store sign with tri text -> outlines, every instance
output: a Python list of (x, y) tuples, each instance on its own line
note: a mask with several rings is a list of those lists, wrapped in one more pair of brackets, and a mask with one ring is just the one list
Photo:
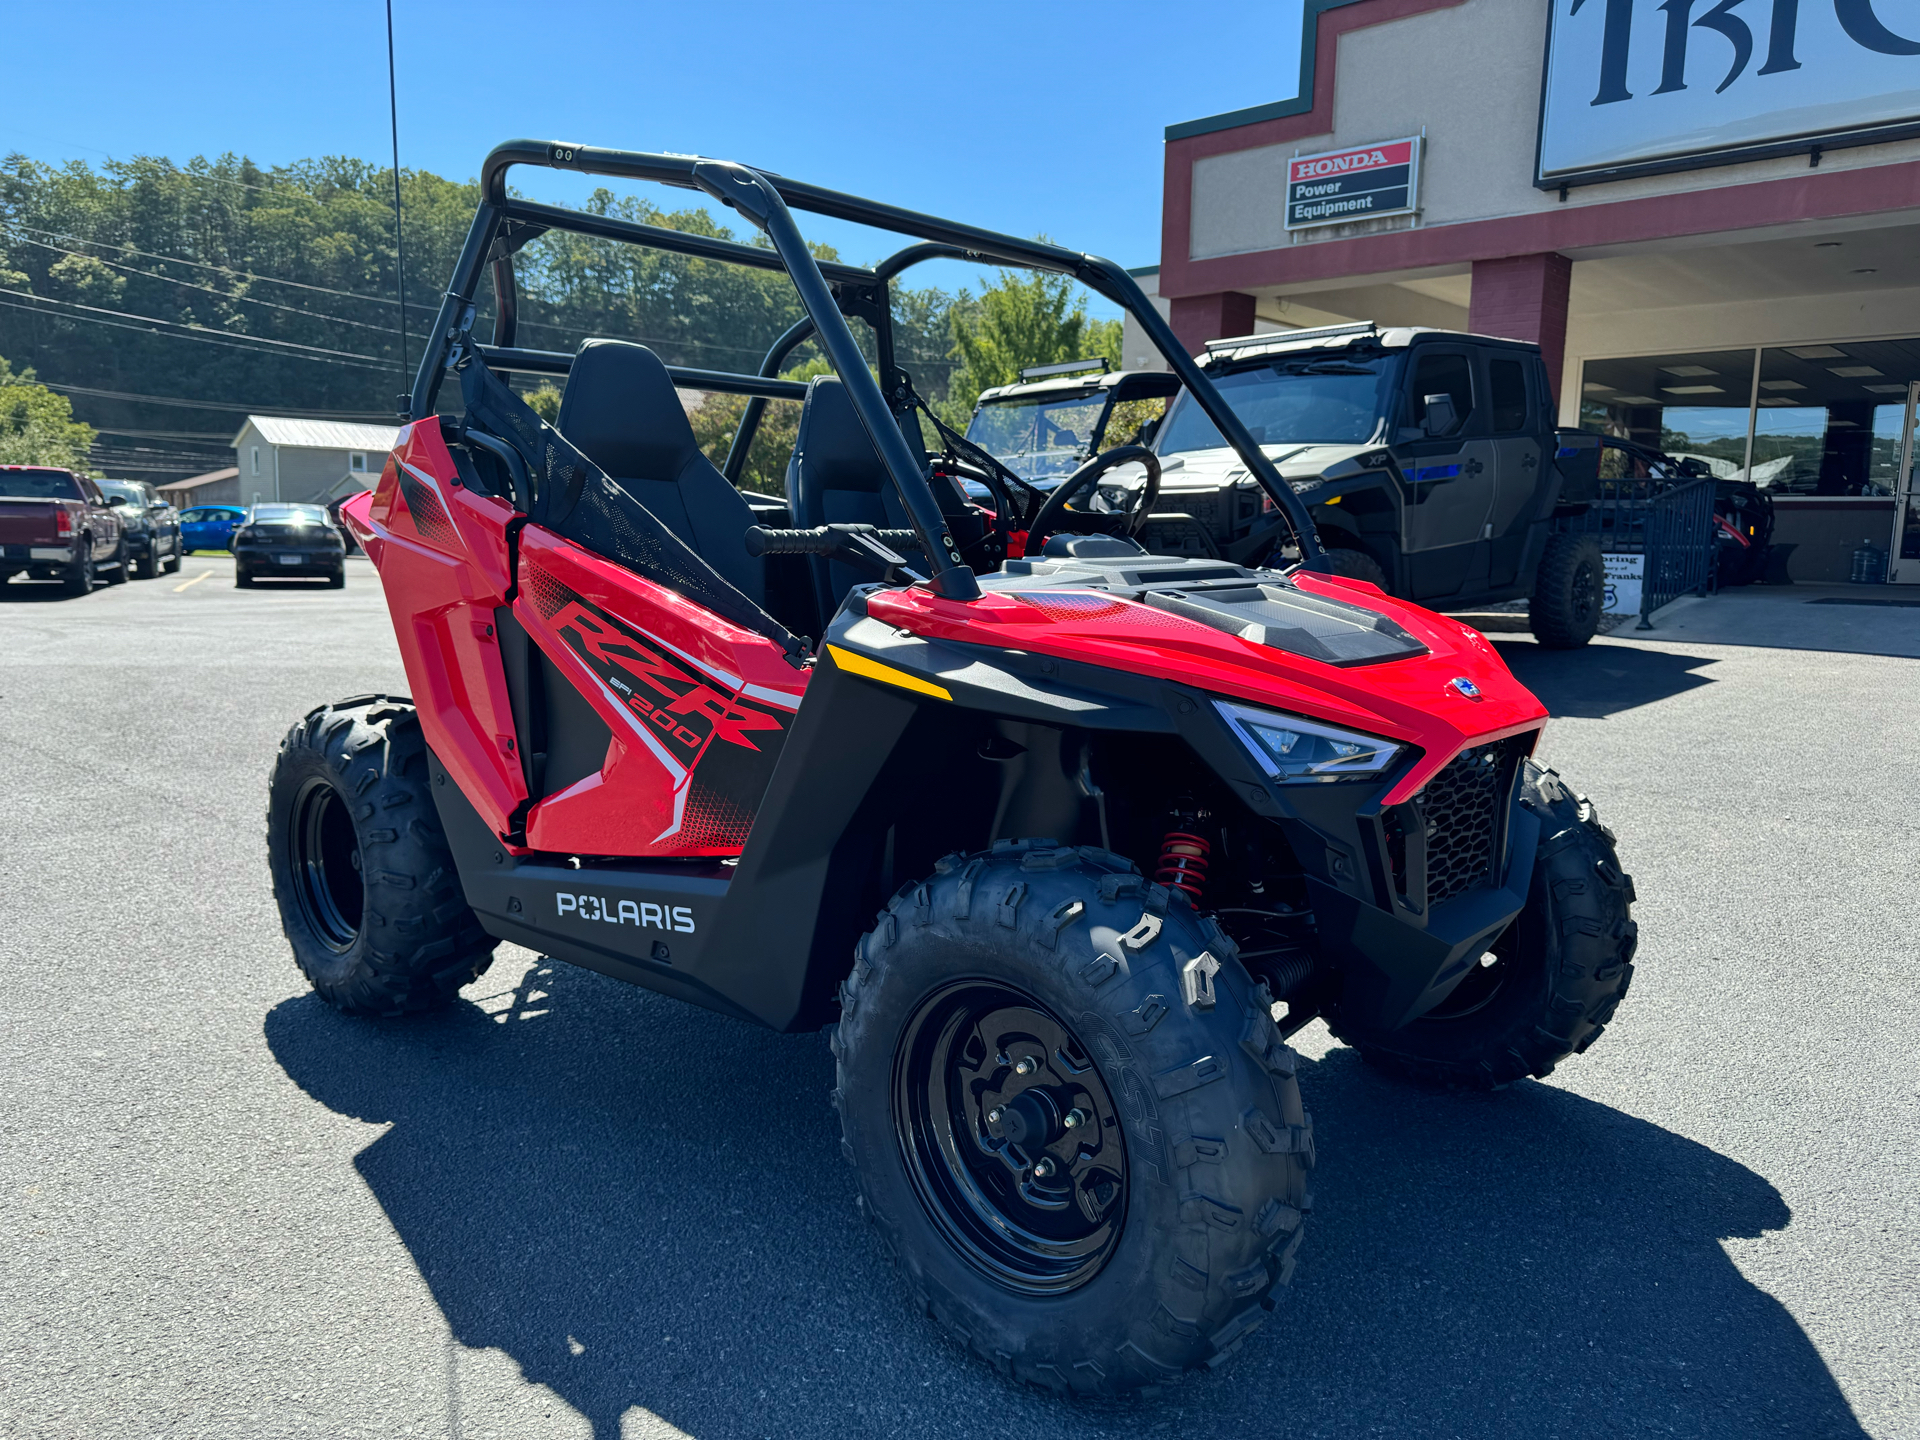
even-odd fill
[(1912, 137), (1921, 111), (1915, 61), (1921, 50), (1912, 0), (1553, 0), (1542, 102), (1536, 185), (1546, 188)]
[(1412, 137), (1315, 155), (1295, 156), (1289, 163), (1285, 201), (1285, 227), (1290, 230), (1413, 213), (1417, 207), (1421, 138)]

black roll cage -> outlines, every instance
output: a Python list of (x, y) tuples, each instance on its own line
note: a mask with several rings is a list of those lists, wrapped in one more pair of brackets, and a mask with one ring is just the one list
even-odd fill
[[(788, 274), (807, 316), (775, 341), (756, 376), (668, 366), (676, 385), (751, 397), (723, 471), (736, 482), (766, 399), (804, 399), (805, 385), (777, 378), (782, 361), (809, 338), (825, 351), (897, 491), (932, 566), (934, 590), (954, 600), (972, 600), (980, 594), (930, 487), (915, 420), (911, 379), (895, 362), (888, 282), (911, 265), (938, 258), (959, 258), (1066, 275), (1120, 306), (1133, 318), (1287, 519), (1305, 562), (1322, 555), (1306, 509), (1128, 273), (1112, 261), (855, 197), (725, 161), (516, 139), (494, 147), (483, 164), (479, 204), (403, 412), (410, 422), (434, 414), (451, 353), (468, 324), (482, 272), (491, 266), (497, 298), (494, 344), (475, 347), (491, 368), (566, 375), (571, 355), (516, 347), (517, 302), (510, 257), (522, 244), (552, 228)], [(533, 165), (699, 190), (752, 220), (771, 244), (764, 248), (508, 197), (505, 178), (514, 165)], [(914, 237), (919, 241), (869, 269), (815, 259), (793, 221), (789, 206)], [(874, 331), (880, 379), (877, 383), (845, 321), (848, 315), (865, 320)]]

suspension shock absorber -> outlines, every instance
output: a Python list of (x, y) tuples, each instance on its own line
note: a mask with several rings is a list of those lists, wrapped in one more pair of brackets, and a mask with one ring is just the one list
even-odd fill
[(1163, 837), (1154, 878), (1156, 883), (1184, 892), (1197, 906), (1202, 897), (1212, 854), (1212, 844), (1198, 833), (1201, 819), (1198, 815), (1177, 813), (1174, 817), (1174, 825)]

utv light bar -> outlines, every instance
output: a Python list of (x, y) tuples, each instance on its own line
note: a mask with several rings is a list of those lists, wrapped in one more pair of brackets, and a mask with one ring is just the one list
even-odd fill
[(1378, 328), (1373, 321), (1345, 323), (1331, 326), (1280, 331), (1217, 339), (1206, 342), (1205, 349), (1208, 353), (1251, 345), (1278, 342), (1293, 342), (1377, 332)]
[(1097, 368), (1104, 374), (1112, 368), (1106, 357), (1093, 357), (1024, 368), (1020, 372), (1020, 378), (1024, 381), (1075, 373)]

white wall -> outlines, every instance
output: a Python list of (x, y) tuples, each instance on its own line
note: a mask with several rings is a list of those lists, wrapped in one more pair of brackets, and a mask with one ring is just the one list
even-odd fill
[[(1805, 154), (1572, 188), (1568, 202), (1533, 187), (1546, 11), (1540, 0), (1466, 0), (1462, 5), (1348, 33), (1338, 41), (1333, 130), (1329, 135), (1206, 158), (1194, 165), (1190, 253), (1196, 259), (1344, 238), (1369, 228), (1390, 229), (1478, 220), (1748, 183), (1807, 173)], [(1288, 157), (1418, 134), (1427, 131), (1419, 217), (1301, 231), (1291, 241), (1283, 227), (1284, 176)], [(1821, 169), (1843, 170), (1917, 159), (1921, 146), (1908, 141), (1823, 152)]]

